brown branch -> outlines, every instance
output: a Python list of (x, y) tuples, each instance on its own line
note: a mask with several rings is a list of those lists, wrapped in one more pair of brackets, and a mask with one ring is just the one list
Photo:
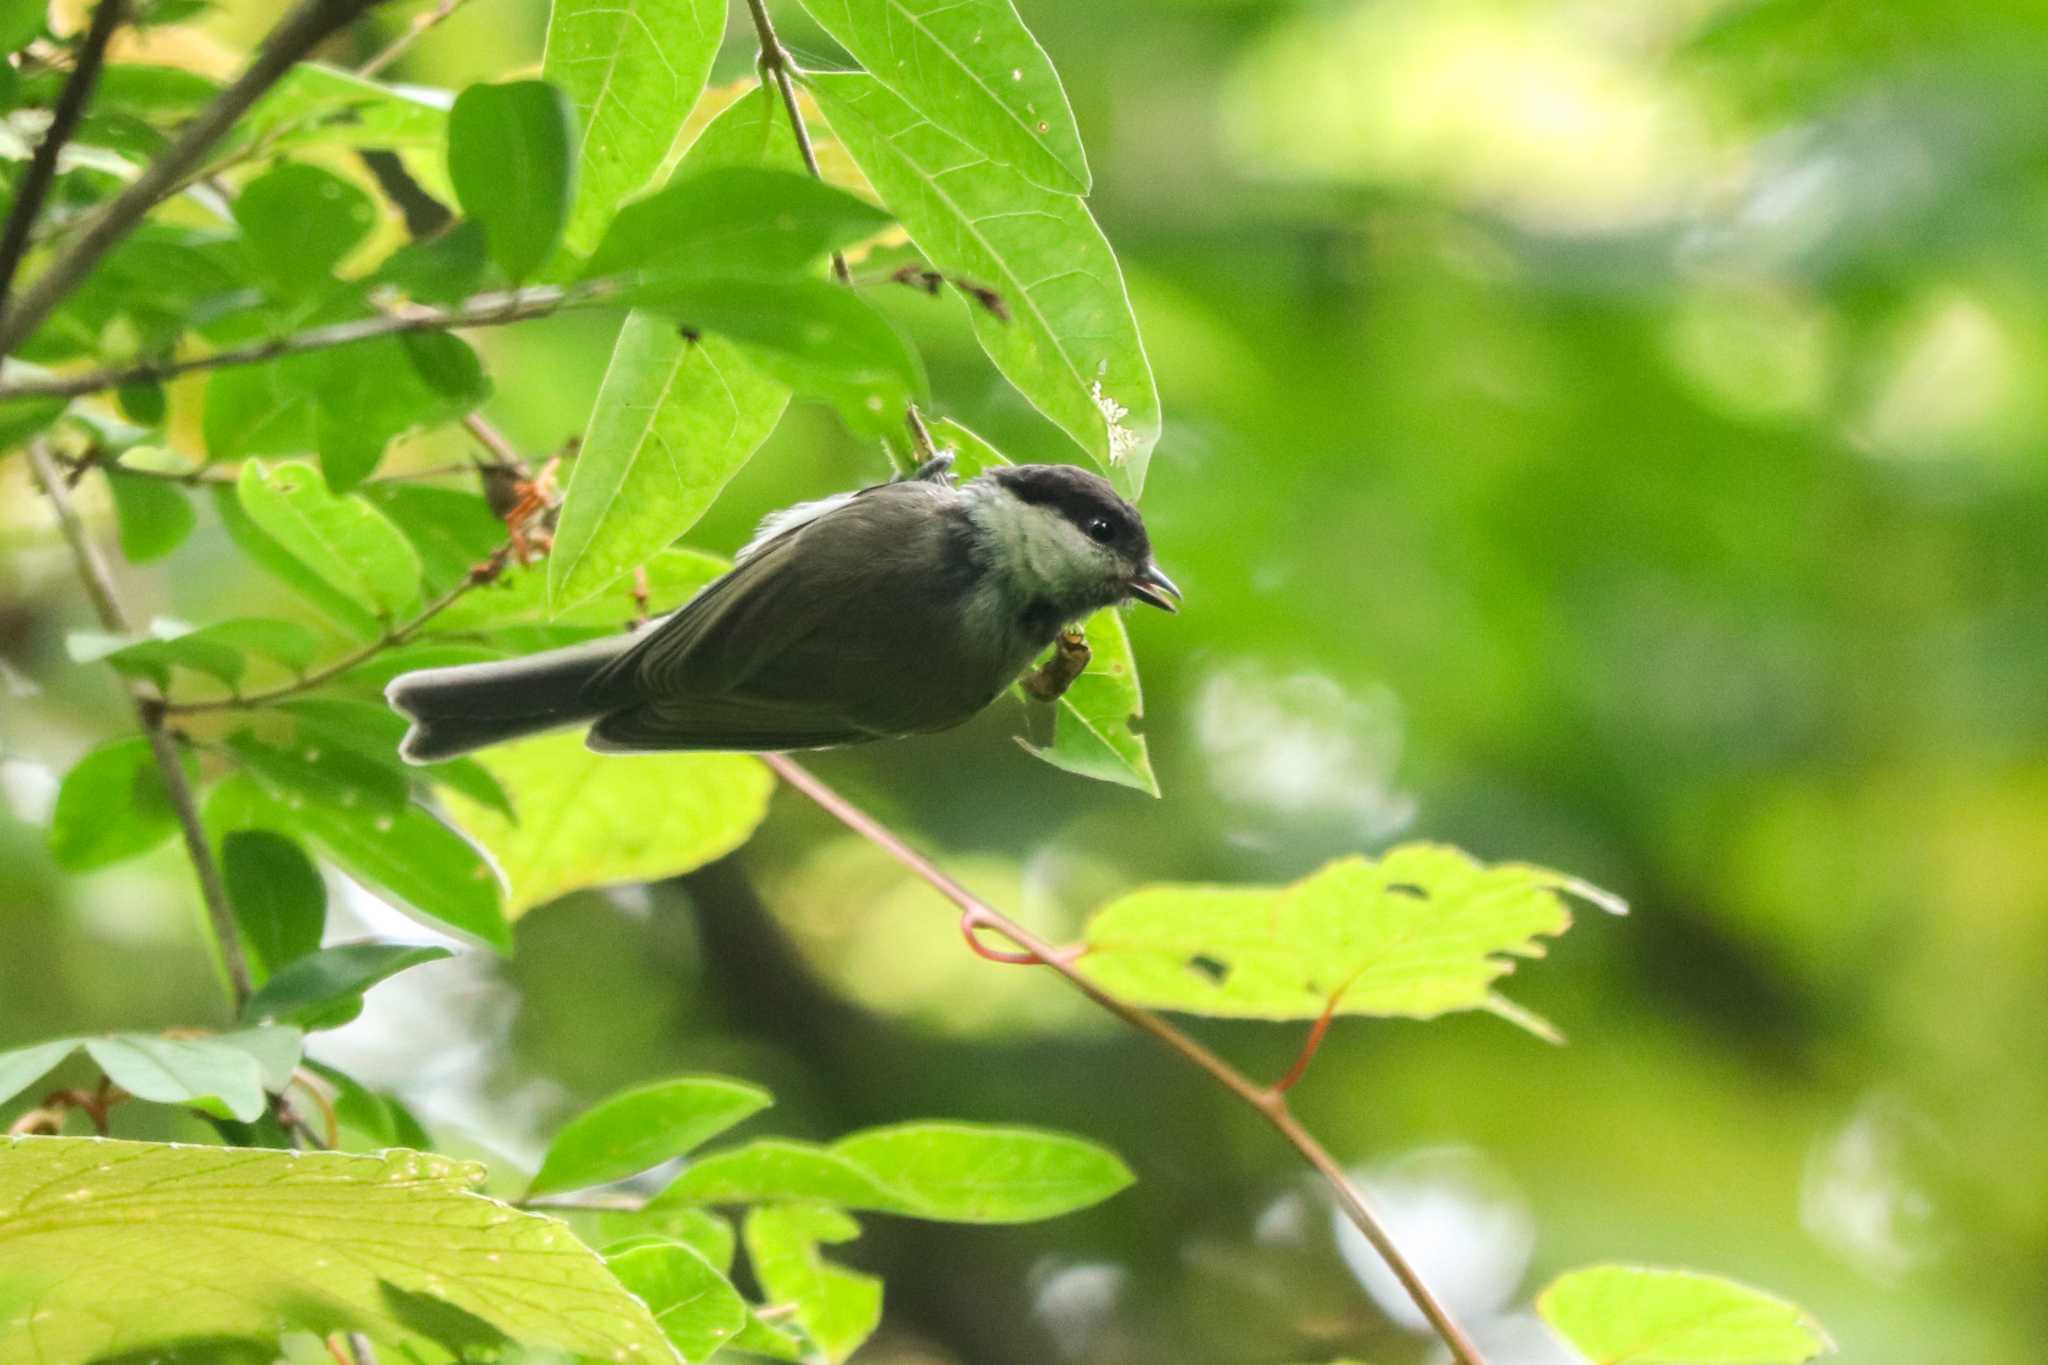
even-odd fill
[(510, 539), (460, 581), (431, 602), (404, 624), (388, 629), (380, 637), (318, 669), (308, 672), (292, 683), (261, 692), (194, 701), (164, 701), (156, 704), (163, 715), (179, 715), (242, 709), (254, 709), (284, 701), (313, 690), (390, 649), (407, 642), (437, 616), (476, 587), (493, 581), (503, 570), (515, 545)]
[(383, 0), (302, 0), (267, 36), (251, 64), (196, 117), (172, 145), (150, 163), (135, 180), (86, 219), (71, 247), (0, 314), (0, 356), (11, 354), (92, 271), (102, 258), (193, 171), (211, 148), (230, 131), (257, 99), (323, 40)]
[(285, 357), (403, 333), (497, 326), (552, 314), (563, 308), (604, 296), (611, 286), (607, 281), (569, 287), (543, 286), (479, 294), (451, 308), (413, 308), (400, 313), (380, 314), (298, 332), (200, 356), (0, 384), (0, 401), (29, 397), (73, 397), (141, 383), (157, 382), (191, 372), (260, 363)]
[(72, 72), (61, 90), (50, 124), (39, 142), (18, 187), (0, 239), (0, 315), (4, 315), (15, 279), (28, 249), (31, 232), (56, 175), (59, 155), (77, 128), (98, 81), (112, 35), (126, 16), (127, 0), (99, 0)]
[(1399, 1250), (1348, 1174), (1291, 1112), (1283, 1090), (1258, 1085), (1204, 1045), (1156, 1015), (1132, 1005), (1105, 991), (1075, 966), (1072, 953), (1066, 955), (979, 898), (888, 829), (787, 756), (771, 754), (762, 759), (786, 781), (851, 830), (875, 844), (968, 915), (1003, 934), (1099, 1006), (1182, 1057), (1255, 1110), (1327, 1181), (1344, 1213), (1384, 1261), (1460, 1365), (1485, 1365), (1476, 1347)]
[(387, 68), (414, 45), (423, 35), (449, 18), (464, 4), (467, 0), (441, 0), (435, 7), (414, 17), (404, 32), (356, 69), (356, 75), (366, 78), (374, 77)]
[[(824, 180), (806, 122), (801, 110), (793, 78), (797, 71), (794, 59), (780, 41), (766, 7), (766, 0), (746, 0), (759, 40), (759, 64), (778, 89), (803, 163), (813, 178)], [(831, 259), (834, 276), (842, 284), (852, 284), (851, 275), (843, 253), (834, 250)]]
[[(129, 689), (192, 863), (238, 1013), (252, 992), (252, 981), (220, 870), (213, 856), (175, 741), (164, 725), (166, 705), (136, 684)], [(105, 630), (124, 635), (131, 628), (106, 563), (73, 507), (68, 489), (45, 443), (37, 439), (28, 446), (29, 459), (74, 556), (78, 573)]]

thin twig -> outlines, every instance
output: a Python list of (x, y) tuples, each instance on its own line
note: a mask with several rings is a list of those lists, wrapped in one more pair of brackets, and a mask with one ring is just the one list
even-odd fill
[[(129, 689), (192, 863), (238, 1013), (252, 992), (252, 982), (233, 912), (174, 739), (164, 725), (166, 705), (136, 684)], [(51, 504), (62, 531), (73, 552), (79, 575), (104, 629), (113, 634), (125, 634), (131, 629), (107, 565), (77, 514), (60, 471), (43, 440), (29, 443), (29, 458), (35, 474)]]
[(449, 18), (464, 4), (467, 0), (442, 0), (434, 8), (414, 17), (405, 31), (384, 48), (357, 68), (356, 75), (367, 78), (374, 77), (388, 67), (413, 46), (423, 35)]
[[(759, 65), (775, 84), (780, 94), (800, 155), (807, 170), (815, 179), (824, 179), (799, 102), (793, 78), (797, 71), (793, 58), (780, 41), (766, 7), (766, 0), (747, 0), (759, 41)], [(834, 276), (841, 283), (851, 285), (851, 275), (843, 254), (835, 250), (831, 258)]]
[(199, 356), (0, 384), (0, 401), (28, 397), (73, 397), (141, 383), (157, 382), (191, 372), (257, 363), (401, 333), (489, 327), (550, 315), (566, 307), (602, 297), (611, 284), (605, 280), (571, 287), (539, 286), (480, 294), (449, 308), (420, 308), (350, 320)]
[(1111, 995), (1082, 973), (1065, 954), (987, 904), (884, 826), (790, 758), (771, 754), (763, 758), (782, 778), (847, 827), (878, 846), (963, 911), (1004, 935), (1101, 1007), (1202, 1070), (1261, 1115), (1328, 1182), (1345, 1214), (1389, 1267), (1460, 1365), (1484, 1365), (1478, 1350), (1397, 1247), (1348, 1174), (1291, 1112), (1283, 1091), (1258, 1085), (1208, 1048), (1158, 1016)]
[(407, 622), (386, 630), (381, 636), (322, 667), (302, 675), (297, 681), (260, 692), (193, 701), (163, 701), (158, 708), (166, 715), (180, 715), (231, 710), (259, 708), (290, 699), (313, 690), (384, 652), (409, 641), (413, 636), (472, 589), (494, 580), (503, 570), (513, 550), (515, 542), (508, 540), (460, 581), (425, 606)]
[(195, 118), (173, 144), (151, 162), (134, 181), (85, 220), (70, 249), (31, 284), (0, 317), (0, 356), (11, 354), (92, 271), (99, 261), (191, 172), (214, 145), (231, 130), (257, 99), (323, 40), (383, 0), (301, 0), (297, 7), (270, 32), (250, 65)]
[(60, 93), (51, 122), (37, 146), (18, 187), (0, 238), (0, 315), (4, 313), (17, 274), (28, 248), (31, 231), (56, 174), (59, 155), (76, 129), (95, 88), (111, 38), (126, 15), (127, 0), (100, 0), (72, 70)]

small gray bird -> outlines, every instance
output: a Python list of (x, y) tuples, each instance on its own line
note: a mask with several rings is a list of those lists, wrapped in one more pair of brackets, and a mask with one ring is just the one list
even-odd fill
[(637, 633), (502, 662), (416, 671), (394, 679), (385, 695), (413, 723), (399, 750), (412, 763), (439, 761), (514, 737), (590, 722), (588, 744), (599, 751), (672, 750), (772, 751), (826, 747), (944, 730), (970, 719), (1011, 685), (1065, 627), (1106, 606), (1134, 599), (1171, 611), (1181, 592), (1154, 561), (1141, 515), (1100, 477), (1070, 466), (1007, 465), (956, 487), (943, 454), (906, 479), (795, 506), (768, 516), (728, 572), (667, 618)]

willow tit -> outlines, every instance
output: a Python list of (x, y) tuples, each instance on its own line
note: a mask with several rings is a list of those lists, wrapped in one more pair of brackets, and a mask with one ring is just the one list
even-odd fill
[(1106, 606), (1134, 599), (1172, 612), (1180, 591), (1154, 561), (1141, 515), (1100, 477), (1070, 466), (1028, 465), (995, 468), (957, 487), (944, 454), (908, 478), (793, 507), (768, 516), (728, 572), (667, 618), (640, 632), (513, 660), (410, 672), (388, 685), (387, 701), (413, 722), (399, 752), (414, 764), (446, 759), (502, 740), (589, 722), (588, 744), (596, 750), (801, 750), (939, 731), (963, 723), (1000, 695), (1067, 626)]

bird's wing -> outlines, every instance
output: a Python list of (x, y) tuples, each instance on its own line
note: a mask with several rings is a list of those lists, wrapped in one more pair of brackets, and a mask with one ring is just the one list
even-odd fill
[[(878, 643), (855, 633), (858, 621), (875, 619), (874, 603), (915, 596), (918, 555), (910, 551), (935, 532), (934, 500), (955, 496), (936, 482), (907, 482), (875, 486), (769, 540), (612, 663), (591, 683), (589, 698), (620, 709), (647, 702), (705, 705), (717, 700), (811, 704), (835, 699), (828, 677), (855, 668)], [(793, 665), (814, 660), (824, 670), (817, 699), (794, 695), (794, 683), (818, 671)], [(848, 616), (848, 601), (856, 600), (868, 610)], [(773, 675), (773, 687), (758, 685), (764, 674)]]
[(881, 737), (840, 714), (811, 707), (742, 696), (728, 695), (652, 701), (605, 716), (589, 731), (588, 746), (600, 752), (679, 750), (760, 752), (828, 747)]

